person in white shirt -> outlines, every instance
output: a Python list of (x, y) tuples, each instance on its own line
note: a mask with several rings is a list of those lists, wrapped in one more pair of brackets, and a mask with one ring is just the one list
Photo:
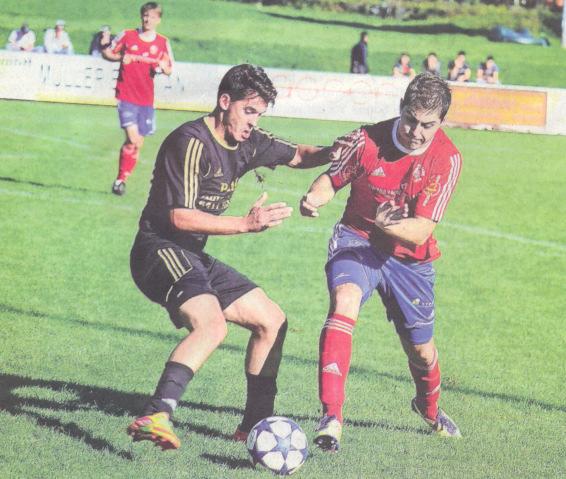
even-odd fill
[(68, 34), (65, 30), (65, 22), (62, 20), (57, 20), (54, 28), (46, 29), (44, 37), (44, 48), (46, 53), (65, 54), (73, 54), (74, 52), (72, 43)]
[(11, 32), (9, 36), (7, 46), (6, 44), (6, 49), (12, 51), (31, 51), (33, 50), (36, 39), (35, 33), (29, 29), (28, 23), (23, 23), (20, 28)]

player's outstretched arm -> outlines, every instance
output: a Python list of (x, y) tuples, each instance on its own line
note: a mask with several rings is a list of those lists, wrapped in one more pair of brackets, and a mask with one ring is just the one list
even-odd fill
[(267, 193), (263, 193), (252, 206), (248, 214), (242, 217), (230, 216), (218, 216), (201, 211), (197, 209), (177, 208), (170, 210), (170, 222), (176, 230), (213, 235), (229, 235), (262, 231), (279, 225), (292, 214), (292, 208), (281, 202), (263, 206), (268, 197)]
[(324, 148), (317, 146), (299, 144), (297, 147), (297, 151), (295, 155), (288, 165), (293, 168), (299, 168), (304, 169), (311, 168), (327, 164), (330, 160), (330, 153), (331, 149), (328, 147)]
[(325, 205), (333, 199), (335, 195), (335, 190), (332, 184), (330, 177), (327, 173), (323, 173), (314, 181), (306, 194), (302, 198), (300, 202), (300, 211), (303, 216), (312, 217), (319, 217), (318, 209)]

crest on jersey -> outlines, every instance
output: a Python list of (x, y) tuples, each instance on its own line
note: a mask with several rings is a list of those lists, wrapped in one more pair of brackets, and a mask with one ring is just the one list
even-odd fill
[(414, 181), (417, 182), (421, 181), (425, 174), (425, 172), (424, 168), (422, 164), (418, 164), (415, 169), (414, 169), (412, 174), (413, 178)]
[(131, 50), (134, 51), (138, 51), (139, 49), (138, 45), (136, 44), (135, 44), (131, 46)]
[(383, 167), (380, 166), (372, 171), (370, 175), (371, 176), (381, 177), (385, 177), (385, 173)]
[(431, 198), (438, 195), (441, 187), (440, 182), (440, 174), (430, 179), (429, 184), (422, 190), (426, 197), (423, 204), (424, 207), (428, 203)]
[(219, 167), (214, 174), (215, 179), (216, 178), (221, 177), (223, 177), (223, 172), (221, 167)]
[(150, 54), (155, 55), (158, 51), (158, 47), (155, 45), (151, 45), (149, 50)]

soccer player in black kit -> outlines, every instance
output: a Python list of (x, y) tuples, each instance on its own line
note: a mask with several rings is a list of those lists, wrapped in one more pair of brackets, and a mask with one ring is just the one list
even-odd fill
[(220, 216), (228, 207), (240, 177), (255, 168), (263, 166), (274, 168), (279, 165), (302, 168), (318, 166), (328, 161), (328, 155), (318, 147), (293, 144), (279, 139), (257, 127), (258, 119), (274, 101), (278, 93), (261, 67), (244, 64), (230, 68), (219, 84), (216, 108), (210, 115), (185, 123), (171, 133), (162, 144), (156, 160), (149, 197), (140, 219), (138, 232), (131, 253), (131, 272), (137, 286), (150, 299), (166, 308), (176, 328), (186, 327), (190, 332), (172, 351), (153, 395), (146, 404), (142, 413), (127, 429), (134, 440), (150, 440), (163, 449), (177, 449), (181, 443), (171, 427), (170, 418), (193, 375), (226, 337), (228, 320), (251, 331), (246, 355), (247, 399), (243, 419), (233, 436), (234, 440), (245, 441), (248, 432), (256, 422), (273, 414), (277, 375), (287, 326), (285, 314), (256, 284), (234, 269), (204, 252), (208, 235), (230, 235), (263, 231), (280, 224), (291, 215), (291, 208), (284, 203), (265, 204), (267, 197), (265, 193), (254, 203), (246, 217)]

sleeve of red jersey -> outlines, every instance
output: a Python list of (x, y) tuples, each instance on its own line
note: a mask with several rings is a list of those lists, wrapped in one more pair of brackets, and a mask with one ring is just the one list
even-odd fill
[(169, 41), (167, 38), (166, 43), (166, 51), (165, 53), (167, 57), (168, 62), (170, 67), (173, 68), (174, 64), (174, 59), (173, 52)]
[(361, 162), (366, 143), (366, 135), (363, 129), (360, 128), (350, 133), (335, 140), (330, 153), (331, 162), (330, 167), (327, 172), (331, 180), (334, 189), (337, 190), (345, 186), (359, 176), (363, 171)]
[(112, 53), (116, 54), (121, 53), (124, 48), (125, 44), (126, 31), (123, 31), (115, 37), (111, 44), (110, 49)]
[(415, 216), (419, 216), (428, 218), (438, 223), (442, 218), (456, 186), (461, 171), (462, 163), (462, 159), (460, 154), (454, 147), (452, 149), (433, 162), (427, 184), (419, 194), (415, 209)]

